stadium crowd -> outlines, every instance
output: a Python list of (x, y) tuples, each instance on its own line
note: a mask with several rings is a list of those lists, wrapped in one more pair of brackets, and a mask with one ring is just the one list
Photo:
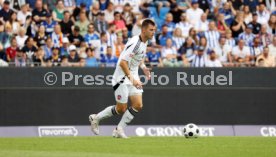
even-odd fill
[(157, 0), (44, 0), (0, 0), (0, 66), (13, 66), (17, 67), (34, 66), (44, 66), (49, 67), (53, 66), (108, 67), (115, 67), (119, 56), (129, 38), (140, 33), (142, 20), (146, 18), (151, 18), (156, 22), (157, 28), (156, 35), (148, 44), (148, 50), (145, 62), (148, 66), (167, 67), (250, 67), (254, 66), (267, 67), (275, 67), (276, 55), (276, 5), (274, 0)]

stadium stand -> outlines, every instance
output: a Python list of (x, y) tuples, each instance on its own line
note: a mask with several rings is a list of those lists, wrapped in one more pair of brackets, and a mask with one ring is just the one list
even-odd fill
[[(23, 67), (43, 66), (48, 67), (56, 66), (101, 67), (114, 67), (123, 48), (129, 38), (140, 33), (142, 19), (149, 18), (153, 19), (157, 25), (156, 35), (149, 43), (146, 58), (147, 66), (158, 67), (262, 67), (275, 67), (276, 57), (276, 5), (274, 0), (234, 0), (171, 0), (167, 1), (161, 0), (100, 0), (55, 0), (51, 1), (39, 0), (0, 0), (0, 66)], [(200, 45), (203, 39), (204, 45)]]

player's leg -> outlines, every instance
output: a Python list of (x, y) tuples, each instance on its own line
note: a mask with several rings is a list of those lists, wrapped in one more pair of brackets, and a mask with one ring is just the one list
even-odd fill
[(123, 129), (132, 121), (139, 111), (141, 111), (142, 107), (143, 107), (142, 100), (142, 94), (136, 94), (138, 95), (133, 95), (129, 97), (129, 98), (131, 102), (131, 106), (127, 109), (118, 125), (118, 127), (123, 128)]
[(104, 119), (114, 116), (114, 115), (123, 114), (127, 108), (128, 94), (128, 89), (126, 86), (126, 85), (121, 84), (114, 92), (115, 97), (117, 104), (115, 105), (109, 106), (97, 114), (91, 114), (89, 117), (89, 119), (91, 123), (91, 129), (97, 136), (99, 133), (99, 122)]
[(127, 137), (124, 133), (124, 129), (134, 118), (136, 114), (140, 111), (141, 111), (143, 105), (142, 100), (142, 94), (143, 90), (135, 88), (133, 86), (129, 88), (130, 94), (129, 98), (131, 102), (131, 106), (127, 109), (122, 117), (122, 118), (117, 127), (115, 130), (118, 130), (119, 133), (118, 134), (120, 135), (121, 132), (121, 136), (119, 136), (117, 137), (127, 138)]

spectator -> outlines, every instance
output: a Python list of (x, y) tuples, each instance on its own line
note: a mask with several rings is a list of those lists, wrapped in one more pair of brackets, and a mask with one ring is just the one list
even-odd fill
[(252, 65), (255, 65), (255, 60), (256, 62), (257, 57), (261, 55), (263, 51), (263, 48), (260, 43), (260, 39), (256, 37), (255, 36), (254, 41), (251, 47), (250, 48), (250, 60)]
[(25, 45), (22, 49), (23, 52), (26, 56), (26, 61), (28, 65), (29, 63), (32, 67), (33, 63), (33, 57), (36, 52), (37, 52), (37, 49), (34, 45), (34, 41), (32, 37), (28, 37), (25, 43)]
[(244, 21), (247, 25), (248, 24), (253, 20), (252, 12), (251, 14), (250, 9), (248, 5), (245, 5), (243, 9), (244, 15)]
[(51, 35), (52, 39), (54, 45), (52, 46), (57, 47), (61, 47), (63, 43), (63, 38), (65, 37), (61, 31), (61, 28), (59, 24), (57, 24), (56, 26), (55, 24), (54, 31)]
[(94, 3), (93, 1), (93, 5), (89, 13), (89, 17), (88, 15), (89, 18), (89, 21), (94, 22), (97, 18), (100, 12), (100, 7), (99, 2), (95, 1)]
[(118, 59), (117, 57), (113, 55), (112, 49), (109, 45), (107, 48), (106, 54), (101, 54), (101, 58), (100, 61), (102, 65), (102, 66), (109, 67), (116, 67), (116, 66)]
[(162, 31), (160, 35), (158, 37), (158, 41), (159, 45), (164, 46), (166, 46), (166, 42), (168, 38), (172, 38), (172, 37), (168, 30), (168, 26), (167, 25), (163, 25), (162, 27)]
[(3, 4), (3, 7), (0, 11), (0, 21), (5, 22), (9, 21), (12, 13), (14, 12), (10, 9), (10, 2), (7, 0), (5, 0)]
[(53, 52), (52, 53), (53, 45), (52, 39), (53, 38), (49, 37), (46, 39), (46, 43), (43, 47), (45, 54), (45, 59), (47, 59), (51, 57)]
[[(56, 6), (55, 5), (57, 4), (57, 0), (43, 0), (43, 4), (45, 4), (48, 8), (50, 13), (51, 12), (52, 12)], [(33, 5), (32, 8), (34, 8)], [(29, 1), (31, 0), (27, 0)]]
[(124, 49), (125, 48), (125, 44), (123, 43), (123, 39), (122, 35), (118, 35), (117, 37), (117, 41), (115, 45), (115, 55), (118, 59), (121, 53)]
[(69, 54), (69, 45), (70, 45), (69, 41), (67, 37), (64, 37), (63, 40), (63, 44), (61, 48), (60, 49), (60, 56), (68, 56)]
[[(199, 40), (199, 42), (198, 46), (200, 47), (204, 47), (204, 54), (208, 54), (207, 53), (209, 50), (208, 41), (207, 43), (207, 38), (205, 36), (201, 36)], [(210, 49), (213, 49), (215, 47), (210, 47)]]
[(89, 48), (86, 48), (87, 57), (86, 60), (86, 66), (89, 67), (98, 67), (99, 65), (97, 60), (95, 56), (95, 52), (94, 49), (87, 47)]
[(64, 14), (64, 5), (62, 0), (58, 0), (57, 3), (57, 4), (52, 13), (53, 20), (59, 22), (61, 22), (63, 20), (64, 16), (63, 12)]
[(59, 21), (60, 27), (61, 25), (61, 30), (64, 35), (68, 37), (68, 36), (72, 34), (72, 29), (74, 24), (72, 20), (70, 20), (70, 12), (68, 11), (64, 11), (63, 13), (63, 17), (64, 17), (60, 23)]
[(218, 46), (214, 48), (214, 53), (215, 51), (216, 55), (224, 67), (225, 66), (233, 66), (232, 62), (232, 58), (231, 54), (232, 48), (230, 45), (226, 44), (226, 38), (222, 36), (221, 36), (219, 40), (219, 44)]
[(177, 51), (178, 51), (185, 41), (185, 39), (182, 35), (182, 33), (180, 28), (176, 28), (173, 33), (173, 37), (172, 38), (173, 42), (176, 47)]
[(96, 47), (96, 55), (95, 53), (96, 58), (98, 58), (103, 54), (104, 56), (107, 52), (108, 43), (107, 40), (107, 35), (104, 31), (102, 34), (101, 32), (100, 43), (101, 44)]
[(73, 34), (69, 36), (69, 41), (77, 47), (80, 47), (81, 42), (85, 41), (84, 40), (84, 39), (80, 34), (80, 28), (77, 26), (75, 26), (74, 29)]
[(129, 36), (127, 28), (125, 28), (120, 32), (122, 32), (123, 42), (125, 44), (126, 44), (129, 38)]
[(19, 48), (23, 48), (26, 40), (27, 40), (28, 36), (24, 34), (26, 33), (26, 32), (25, 28), (21, 27), (19, 29), (19, 33), (16, 37), (17, 45)]
[(103, 12), (100, 12), (97, 17), (97, 18), (94, 23), (94, 27), (96, 31), (100, 33), (105, 32), (107, 31), (108, 27), (108, 23), (105, 21), (104, 14)]
[(181, 60), (185, 62), (187, 59), (190, 62), (195, 54), (196, 49), (196, 45), (192, 38), (193, 37), (187, 37), (185, 42), (184, 43), (181, 47), (179, 51), (177, 52), (179, 52), (178, 55), (179, 60)]
[(113, 22), (114, 20), (114, 8), (113, 10), (114, 6), (112, 2), (109, 2), (106, 10), (104, 10), (105, 16), (105, 22), (106, 20), (109, 24)]
[(178, 67), (182, 66), (182, 62), (178, 62), (177, 59), (177, 51), (175, 47), (173, 45), (171, 37), (170, 39), (169, 37), (166, 41), (166, 46), (164, 47), (163, 48), (161, 52), (163, 60), (163, 63), (165, 67)]
[(244, 4), (248, 5), (250, 9), (251, 12), (255, 12), (259, 3), (258, 0), (244, 0)]
[(84, 37), (85, 42), (90, 46), (99, 46), (97, 45), (92, 45), (96, 43), (94, 43), (92, 42), (99, 41), (100, 39), (100, 38), (98, 34), (98, 32), (96, 32), (93, 24), (92, 23), (88, 25), (88, 31), (86, 35)]
[(173, 21), (175, 24), (180, 22), (181, 20), (181, 18), (180, 18), (183, 12), (180, 8), (176, 3), (172, 3), (174, 4), (171, 4), (170, 9), (171, 7), (170, 12), (173, 16)]
[(29, 5), (25, 4), (21, 6), (21, 10), (19, 11), (17, 15), (17, 19), (21, 25), (25, 25), (26, 20), (27, 16), (31, 16), (33, 14), (29, 11), (28, 10), (28, 6)]
[(42, 26), (43, 24), (46, 30), (45, 32), (47, 36), (51, 35), (53, 33), (55, 25), (59, 24), (57, 22), (52, 20), (52, 15), (49, 13), (47, 13), (46, 16), (46, 20), (42, 22)]
[(253, 40), (255, 37), (255, 36), (252, 32), (253, 27), (250, 23), (248, 26), (247, 24), (245, 31), (239, 35), (239, 39), (243, 39), (245, 41), (245, 45), (248, 46), (252, 46)]
[(249, 47), (245, 46), (245, 44), (244, 40), (240, 39), (237, 46), (234, 47), (232, 51), (232, 54), (234, 58), (234, 60), (238, 65), (239, 66), (249, 66), (250, 64), (249, 60), (250, 58), (250, 51)]
[(234, 21), (233, 21), (231, 25), (232, 35), (234, 39), (237, 39), (240, 33), (242, 33), (246, 28), (246, 23), (244, 21), (243, 15), (244, 16), (243, 12), (238, 12), (236, 17)]
[(186, 13), (188, 21), (195, 27), (196, 26), (197, 26), (200, 20), (202, 14), (204, 13), (202, 9), (200, 9), (198, 4), (198, 0), (192, 0), (192, 4), (191, 8), (187, 9)]
[(224, 14), (220, 13), (218, 15), (216, 25), (217, 23), (217, 30), (221, 35), (225, 35), (227, 29), (229, 29), (229, 28), (225, 22)]
[(264, 47), (263, 53), (257, 58), (256, 65), (258, 67), (275, 67), (275, 57), (274, 57), (269, 53), (270, 51), (268, 47)]
[(26, 18), (26, 22), (24, 26), (24, 27), (26, 30), (26, 35), (29, 36), (34, 37), (36, 33), (37, 26), (35, 22), (33, 21), (31, 16), (27, 16)]
[(64, 0), (64, 6), (65, 10), (70, 11), (68, 12), (73, 12), (73, 11), (76, 6), (76, 1), (74, 0)]
[(126, 26), (129, 32), (130, 31), (131, 31), (133, 27), (133, 23), (135, 23), (135, 16), (133, 12), (132, 13), (132, 8), (129, 3), (126, 3), (123, 8), (122, 17), (125, 22)]
[(78, 21), (79, 19), (80, 21), (80, 14), (83, 13), (84, 13), (87, 18), (88, 18), (89, 14), (89, 10), (86, 10), (86, 4), (83, 3), (79, 6), (75, 7), (73, 11), (71, 20), (74, 22)]
[(41, 0), (37, 0), (35, 4), (35, 8), (32, 12), (32, 16), (36, 24), (40, 24), (42, 22), (46, 20), (47, 10), (46, 11), (43, 7), (42, 1)]
[(244, 0), (229, 0), (229, 2), (231, 5), (231, 7), (232, 5), (235, 10), (240, 10), (243, 6), (243, 4), (246, 4), (242, 1)]
[(7, 61), (9, 62), (13, 61), (16, 55), (17, 46), (17, 42), (15, 37), (14, 36), (11, 40), (11, 46), (6, 49), (6, 53)]
[(72, 45), (69, 46), (69, 51), (68, 62), (69, 62), (71, 66), (79, 66), (79, 63), (80, 59), (77, 53), (77, 51), (76, 46)]
[(77, 22), (76, 20), (75, 26), (78, 26), (80, 29), (80, 35), (82, 35), (84, 37), (87, 32), (88, 28), (89, 22), (87, 19), (87, 17), (85, 11), (81, 11), (80, 14), (79, 20)]
[(35, 54), (34, 52), (33, 58), (34, 66), (46, 66), (46, 62), (45, 58), (44, 54), (45, 55), (43, 48), (38, 48), (37, 52)]
[(276, 36), (273, 37), (273, 42), (268, 46), (269, 48), (269, 54), (275, 57), (276, 60)]
[(45, 45), (47, 38), (46, 34), (45, 33), (45, 29), (44, 25), (40, 25), (37, 33), (36, 34), (35, 39), (34, 37), (34, 41), (35, 41), (37, 46), (40, 47)]
[(92, 5), (93, 1), (94, 0), (76, 0), (76, 4), (78, 7), (82, 5), (80, 4), (85, 4), (86, 8), (84, 9), (89, 10)]
[(259, 8), (257, 12), (258, 16), (258, 23), (262, 24), (260, 25), (267, 24), (268, 20), (269, 20), (269, 16), (270, 16), (268, 11), (266, 10), (265, 5), (261, 3), (260, 5), (259, 3)]
[(17, 67), (25, 67), (27, 63), (26, 60), (26, 56), (22, 50), (23, 49), (17, 48), (16, 53), (16, 55), (13, 61), (11, 62), (14, 62), (16, 68)]
[(176, 24), (176, 27), (180, 28), (182, 30), (182, 34), (184, 37), (188, 37), (189, 35), (189, 31), (193, 26), (188, 22), (187, 17), (185, 13), (182, 13), (180, 18), (181, 20), (180, 22)]
[(113, 47), (111, 48), (114, 49), (117, 37), (116, 32), (116, 28), (115, 24), (111, 23), (111, 25), (110, 23), (107, 31), (106, 33), (108, 42), (107, 40), (108, 47), (109, 46)]
[(154, 67), (163, 67), (163, 64), (161, 55), (158, 49), (154, 48), (151, 47), (149, 51), (148, 53), (147, 51), (147, 55), (145, 59), (146, 63), (150, 64), (149, 65), (149, 66)]
[(207, 14), (203, 13), (201, 16), (199, 23), (198, 21), (198, 25), (196, 25), (195, 29), (197, 30), (195, 31), (202, 33), (200, 32), (204, 32), (208, 30), (209, 28), (209, 23), (207, 19)]
[(169, 32), (172, 36), (173, 32), (174, 28), (175, 30), (175, 23), (173, 21), (173, 15), (171, 13), (167, 13), (166, 15), (166, 19), (165, 20), (164, 25), (167, 25), (168, 29), (168, 34)]
[(268, 33), (272, 35), (276, 35), (276, 15), (271, 14), (270, 17), (269, 21), (268, 22)]
[(199, 9), (200, 7), (204, 12), (206, 15), (207, 16), (208, 15), (210, 11), (210, 7), (212, 6), (210, 1), (208, 0), (201, 0), (197, 2), (200, 4), (199, 5)]
[(12, 12), (11, 15), (10, 19), (5, 23), (11, 25), (12, 29), (12, 34), (17, 35), (18, 33), (18, 29), (20, 28), (20, 24), (17, 20), (17, 13), (16, 12)]
[(7, 59), (7, 57), (5, 52), (4, 49), (3, 45), (0, 43), (0, 59), (4, 60), (5, 62)]
[(132, 37), (136, 35), (139, 35), (141, 32), (141, 27), (143, 19), (143, 14), (138, 14), (137, 16), (138, 18), (136, 20), (131, 32), (132, 33)]
[(276, 10), (276, 5), (275, 1), (271, 0), (266, 0), (266, 4), (267, 10), (270, 10), (272, 12)]
[(256, 36), (260, 38), (261, 42), (261, 43), (264, 47), (269, 45), (270, 43), (271, 45), (271, 37), (272, 39), (271, 34), (267, 33), (267, 25), (265, 24), (261, 26), (261, 30), (259, 34)]
[(207, 63), (206, 55), (204, 55), (204, 47), (199, 47), (197, 53), (193, 56), (192, 61), (191, 67), (192, 66), (193, 67), (206, 67), (206, 61)]
[(216, 28), (215, 22), (213, 21), (212, 20), (209, 24), (209, 30), (204, 33), (204, 35), (207, 39), (208, 47), (215, 47), (219, 45), (218, 40), (219, 42), (220, 35)]
[(254, 13), (252, 14), (253, 18), (252, 22), (249, 23), (252, 25), (253, 25), (253, 34), (257, 35), (257, 33), (258, 35), (261, 29), (261, 25), (262, 24), (258, 23), (258, 14), (256, 13)]
[[(234, 8), (233, 7), (231, 2), (226, 2), (225, 4), (224, 2), (223, 8), (221, 8), (219, 9), (219, 13), (220, 13), (224, 14), (224, 18), (225, 22), (227, 25), (228, 26), (230, 26), (234, 20), (234, 15), (235, 17), (237, 13), (236, 12)], [(239, 0), (234, 0), (237, 1)]]
[(222, 65), (221, 61), (217, 58), (216, 53), (214, 50), (211, 50), (209, 53), (209, 57), (206, 62), (206, 67), (222, 67)]
[(52, 67), (53, 66), (59, 66), (61, 65), (61, 61), (62, 61), (59, 51), (61, 50), (57, 47), (53, 47), (52, 50), (52, 52), (51, 57), (50, 55), (47, 59), (47, 65)]
[(11, 10), (15, 11), (13, 12), (18, 12), (22, 6), (23, 5), (26, 3), (25, 0), (9, 0), (10, 2), (10, 6)]
[(113, 23), (115, 24), (117, 32), (119, 29), (119, 31), (125, 28), (126, 28), (125, 22), (122, 18), (120, 13), (119, 12), (115, 12), (114, 15), (114, 19)]

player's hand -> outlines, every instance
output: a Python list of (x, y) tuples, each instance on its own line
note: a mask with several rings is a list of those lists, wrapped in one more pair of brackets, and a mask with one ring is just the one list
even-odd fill
[(149, 68), (145, 67), (144, 69), (143, 67), (143, 71), (146, 76), (149, 81), (151, 77), (151, 71), (150, 73), (151, 68)]
[(133, 80), (133, 85), (138, 89), (142, 89), (142, 83), (138, 80)]

